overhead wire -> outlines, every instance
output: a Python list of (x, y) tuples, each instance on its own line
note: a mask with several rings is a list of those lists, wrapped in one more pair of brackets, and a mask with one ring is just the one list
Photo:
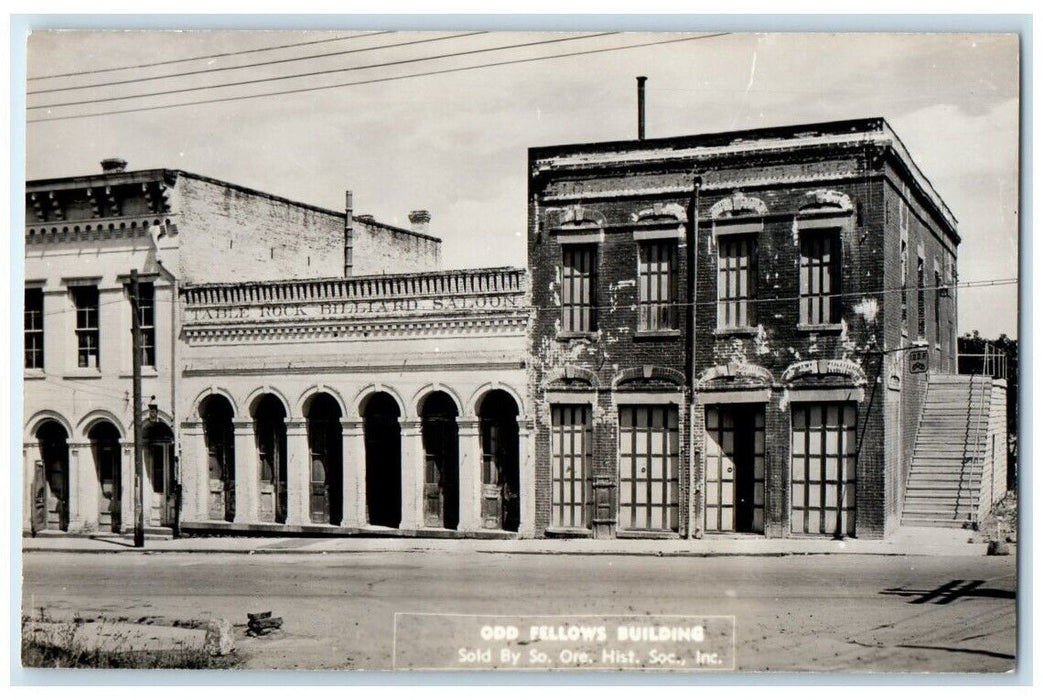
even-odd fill
[[(163, 96), (232, 87), (237, 87), (302, 78), (306, 78), (364, 70), (391, 67), (493, 52), (609, 36), (619, 32), (607, 32), (580, 36), (575, 36), (500, 46), (488, 47), (431, 56), (411, 58), (372, 64), (320, 70), (281, 76), (273, 76), (206, 85), (179, 88), (136, 94), (29, 106), (28, 109), (48, 109)], [(463, 38), (484, 33), (483, 31), (440, 38), (445, 39)]]
[[(32, 90), (25, 94), (30, 95), (90, 89), (185, 77), (253, 68), (348, 55), (463, 38), (487, 34), (487, 31), (475, 31), (446, 36), (432, 37), (369, 47), (295, 57), (284, 58), (233, 66), (225, 66), (151, 76), (89, 84)], [(222, 87), (220, 84), (211, 87)], [(285, 76), (288, 78), (297, 76)]]
[(639, 43), (623, 46), (592, 49), (544, 56), (530, 57), (445, 69), (435, 70), (396, 76), (390, 76), (328, 85), (297, 88), (247, 95), (205, 99), (160, 105), (112, 110), (91, 113), (54, 116), (27, 119), (27, 123), (49, 122), (161, 110), (182, 107), (222, 103), (335, 89), (339, 88), (470, 71), (493, 67), (522, 64), (557, 59), (619, 51), (727, 36), (730, 32), (718, 33)]
[(386, 30), (353, 35), (264, 47), (243, 50), (160, 61), (113, 67), (27, 77), (28, 81), (62, 78), (153, 67), (236, 56), (304, 46), (363, 38), (395, 33), (394, 31)]

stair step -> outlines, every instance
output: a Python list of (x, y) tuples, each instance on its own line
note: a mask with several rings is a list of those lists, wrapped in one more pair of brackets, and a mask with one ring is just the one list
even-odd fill
[(963, 529), (965, 523), (969, 523), (970, 521), (955, 520), (919, 519), (914, 518), (910, 519), (903, 516), (902, 525), (922, 527), (948, 528), (957, 529)]

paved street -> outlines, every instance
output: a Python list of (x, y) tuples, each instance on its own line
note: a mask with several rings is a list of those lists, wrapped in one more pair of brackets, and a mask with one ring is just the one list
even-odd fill
[(188, 553), (141, 554), (24, 552), (23, 610), (46, 608), (47, 613), (180, 619), (228, 618), (238, 625), (246, 624), (246, 613), (269, 610), (285, 619), (283, 631), (265, 638), (239, 640), (248, 668), (383, 669), (391, 668), (394, 612), (425, 612), (509, 614), (655, 614), (736, 615), (737, 670), (932, 671), (1001, 671), (1013, 668), (1015, 648), (1015, 557), (814, 556), (744, 557), (567, 556), (468, 552), (384, 552), (299, 554), (288, 552), (268, 555)]

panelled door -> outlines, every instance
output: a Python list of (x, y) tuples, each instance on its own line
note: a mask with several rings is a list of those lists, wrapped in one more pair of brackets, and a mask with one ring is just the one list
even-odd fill
[(795, 534), (855, 535), (857, 441), (856, 436), (857, 409), (854, 403), (831, 402), (827, 403), (794, 403), (792, 410), (791, 470), (791, 529)]
[(172, 450), (173, 446), (172, 442), (164, 441), (148, 442), (145, 451), (148, 471), (152, 489), (150, 524), (165, 527), (173, 526), (175, 517), (175, 507)]
[(673, 405), (621, 406), (619, 412), (619, 510), (618, 527), (625, 530), (651, 530), (678, 531), (678, 466), (679, 456), (677, 408)]
[(331, 523), (331, 497), (330, 478), (332, 474), (328, 473), (333, 466), (332, 453), (330, 441), (332, 437), (329, 422), (325, 420), (310, 420), (308, 430), (310, 475), (309, 484), (309, 507), (310, 521), (314, 523)]
[(592, 442), (591, 409), (589, 405), (552, 405), (551, 457), (551, 527), (566, 529), (590, 529), (593, 503), (593, 491), (591, 482)]
[(439, 528), (456, 528), (458, 521), (458, 498), (457, 489), (458, 453), (457, 449), (458, 439), (455, 419), (449, 418), (424, 418), (423, 433), (423, 441), (425, 453), (424, 514), (424, 526)]
[(209, 519), (233, 521), (235, 509), (234, 448), (233, 435), (230, 430), (213, 435), (208, 435), (207, 444), (208, 457), (209, 487), (210, 492), (208, 513)]
[(492, 529), (517, 530), (520, 521), (517, 429), (499, 420), (482, 420), (480, 425), (482, 452), (482, 484), (481, 515), (483, 528)]
[(99, 485), (99, 510), (98, 515), (99, 525), (104, 531), (119, 532), (121, 528), (121, 463), (120, 446), (117, 441), (98, 441), (93, 446), (98, 471)]
[(707, 532), (741, 532), (764, 533), (764, 456), (765, 414), (763, 405), (733, 404), (706, 407), (705, 527)]

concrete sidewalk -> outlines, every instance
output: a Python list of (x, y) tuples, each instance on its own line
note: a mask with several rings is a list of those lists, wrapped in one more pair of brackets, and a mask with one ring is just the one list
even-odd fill
[(110, 535), (23, 538), (22, 552), (61, 552), (150, 554), (161, 553), (225, 553), (267, 555), (404, 552), (484, 553), (563, 555), (682, 556), (774, 556), (840, 554), (890, 556), (912, 555), (941, 556), (985, 556), (988, 543), (977, 541), (976, 533), (956, 529), (906, 528), (888, 540), (770, 539), (754, 536), (709, 536), (695, 540), (581, 539), (530, 539), (494, 540), (427, 538), (277, 537), (191, 537), (163, 540), (147, 540), (144, 549), (134, 549), (132, 538)]

